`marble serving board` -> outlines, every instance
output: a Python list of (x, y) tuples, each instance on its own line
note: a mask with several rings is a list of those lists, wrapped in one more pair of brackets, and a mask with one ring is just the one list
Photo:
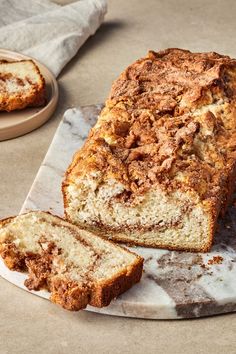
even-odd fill
[[(161, 319), (173, 319), (192, 318), (236, 311), (236, 207), (232, 206), (229, 210), (224, 220), (220, 221), (214, 245), (210, 253), (202, 254), (188, 253), (137, 247), (130, 248), (145, 258), (144, 271), (141, 282), (115, 300), (106, 308), (98, 309), (88, 306), (87, 310), (105, 314), (131, 317)], [(71, 161), (74, 153), (83, 143), (90, 129), (95, 123), (102, 105), (94, 105), (85, 107), (67, 110), (62, 121), (59, 126), (49, 149), (22, 208), (21, 212), (32, 210), (47, 210), (63, 217), (63, 206), (61, 190), (61, 184), (64, 172)], [(1, 261), (0, 266), (0, 275), (21, 288), (27, 290), (23, 285), (26, 275), (15, 272), (10, 272)], [(49, 293), (45, 291), (32, 292), (44, 298), (49, 298)]]

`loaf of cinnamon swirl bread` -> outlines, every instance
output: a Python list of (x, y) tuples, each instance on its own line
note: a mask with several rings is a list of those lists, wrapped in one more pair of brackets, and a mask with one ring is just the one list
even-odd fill
[(219, 213), (225, 211), (233, 191), (236, 166), (236, 60), (216, 53), (192, 53), (186, 50), (176, 49), (168, 49), (160, 52), (149, 52), (145, 58), (138, 60), (127, 68), (113, 84), (110, 95), (96, 123), (83, 147), (76, 154), (66, 173), (63, 188), (66, 217), (71, 221), (84, 227), (99, 230), (105, 236), (114, 240), (138, 245), (190, 251), (207, 251), (211, 247)]

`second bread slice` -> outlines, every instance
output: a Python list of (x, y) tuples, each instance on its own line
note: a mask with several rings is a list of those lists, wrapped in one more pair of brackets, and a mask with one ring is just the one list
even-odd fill
[(0, 222), (0, 253), (6, 265), (12, 270), (22, 271), (28, 270), (29, 276), (24, 284), (31, 290), (39, 290), (46, 287), (51, 293), (51, 300), (69, 310), (78, 310), (84, 308), (89, 304), (98, 307), (106, 306), (116, 297), (128, 289), (134, 284), (140, 280), (142, 273), (143, 259), (135, 254), (125, 249), (80, 228), (48, 213), (42, 212), (32, 212), (7, 219)]

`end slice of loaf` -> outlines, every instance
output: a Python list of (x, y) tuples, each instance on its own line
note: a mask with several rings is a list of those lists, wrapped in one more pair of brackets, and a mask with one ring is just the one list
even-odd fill
[(46, 100), (46, 94), (45, 81), (39, 70), (38, 66), (31, 60), (21, 60), (23, 61), (7, 62), (0, 62), (0, 111), (10, 111), (23, 109), (27, 107), (37, 107), (45, 104)]
[(60, 305), (64, 308), (70, 310), (79, 310), (85, 308), (88, 304), (97, 307), (108, 306), (112, 299), (118, 296), (140, 280), (142, 274), (143, 258), (94, 234), (80, 229), (80, 228), (46, 212), (29, 212), (29, 213), (6, 219), (0, 222), (0, 253), (7, 267), (12, 270), (23, 271), (28, 270), (29, 276), (24, 285), (30, 290), (38, 290), (45, 288), (51, 292), (51, 301)]

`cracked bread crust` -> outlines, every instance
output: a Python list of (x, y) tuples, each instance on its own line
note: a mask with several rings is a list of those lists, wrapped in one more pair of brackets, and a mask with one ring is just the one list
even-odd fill
[[(24, 239), (17, 238), (17, 230), (14, 236), (7, 228), (17, 217), (13, 217), (0, 221), (0, 254), (9, 269), (23, 272), (28, 271), (28, 278), (25, 282), (25, 286), (30, 290), (36, 290), (47, 289), (51, 294), (50, 300), (68, 310), (75, 311), (85, 308), (88, 304), (92, 306), (99, 307), (108, 306), (112, 300), (130, 288), (131, 286), (140, 281), (143, 267), (143, 259), (134, 253), (127, 250), (97, 236), (90, 234), (90, 237), (94, 237), (106, 243), (110, 246), (117, 249), (117, 257), (121, 252), (125, 255), (131, 255), (132, 261), (127, 265), (122, 267), (111, 277), (94, 278), (89, 272), (93, 272), (93, 269), (87, 269), (87, 275), (84, 279), (76, 280), (69, 275), (69, 266), (65, 267), (66, 262), (58, 243), (51, 240), (47, 232), (38, 239), (34, 241), (37, 245), (38, 251), (34, 252), (29, 249), (24, 250), (20, 247), (24, 244)], [(80, 241), (86, 242), (83, 237), (80, 240), (80, 230), (75, 226), (49, 213), (41, 212), (33, 212), (26, 214), (22, 214), (17, 218), (24, 218), (24, 215), (36, 215), (37, 220), (33, 220), (35, 224), (45, 222), (49, 216), (52, 222), (53, 227), (59, 224), (62, 229), (68, 228), (72, 235)], [(99, 254), (99, 250), (94, 249), (93, 252), (98, 252), (97, 259), (100, 260), (103, 256)], [(33, 241), (37, 233), (31, 235)], [(88, 239), (88, 247), (91, 241)], [(76, 274), (80, 279), (80, 273)], [(83, 254), (77, 256), (83, 257)]]
[[(63, 189), (66, 216), (72, 221), (79, 222), (70, 210), (73, 197), (70, 191), (70, 186), (79, 186), (81, 181), (90, 175), (96, 175), (97, 188), (110, 180), (115, 180), (124, 187), (121, 193), (114, 197), (118, 203), (132, 206), (137, 201), (137, 197), (159, 188), (165, 193), (170, 194), (177, 190), (187, 193), (194, 193), (197, 203), (201, 204), (211, 216), (211, 235), (205, 250), (210, 248), (219, 212), (224, 213), (233, 191), (236, 165), (236, 60), (216, 53), (192, 53), (186, 50), (168, 49), (157, 53), (150, 51), (146, 58), (138, 60), (127, 68), (114, 83), (108, 100), (85, 144), (76, 154), (66, 173)], [(112, 226), (101, 222), (100, 226), (109, 230)], [(86, 225), (96, 225), (96, 220), (85, 221)], [(142, 241), (137, 238), (136, 244), (142, 245)], [(127, 231), (127, 225), (123, 224), (123, 232)]]
[[(21, 110), (27, 107), (38, 107), (42, 106), (46, 104), (46, 86), (44, 78), (41, 73), (37, 65), (31, 60), (23, 60), (19, 61), (7, 62), (5, 61), (0, 63), (0, 111), (6, 111), (8, 112), (16, 110)], [(32, 65), (32, 70), (38, 78), (39, 82), (32, 82), (29, 76), (27, 76), (23, 79), (17, 76), (17, 74), (11, 72), (11, 66), (22, 64), (29, 63)], [(8, 66), (8, 72), (1, 72), (1, 64)], [(12, 83), (16, 88), (17, 86), (17, 91), (9, 91), (9, 88)], [(28, 89), (23, 91), (23, 89), (26, 84), (28, 85)]]

